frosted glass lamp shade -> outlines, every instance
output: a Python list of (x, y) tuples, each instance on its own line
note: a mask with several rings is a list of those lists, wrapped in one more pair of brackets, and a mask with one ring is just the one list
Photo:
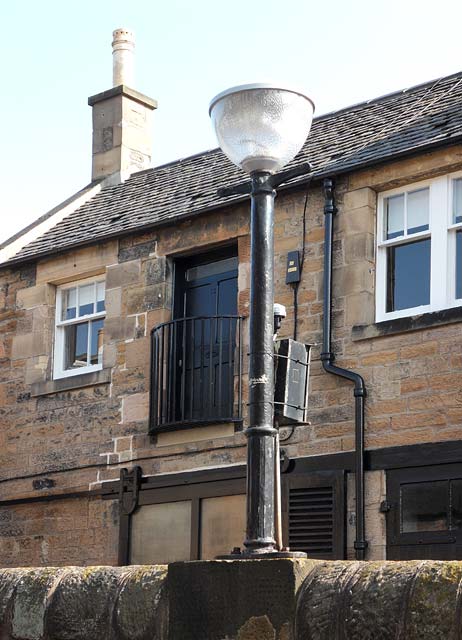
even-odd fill
[(253, 84), (232, 88), (219, 94), (211, 101), (209, 111), (220, 147), (230, 160), (248, 174), (255, 172), (263, 172), (276, 173), (294, 158), (303, 145), (310, 131), (314, 109), (314, 103), (304, 94), (294, 90), (266, 84)]

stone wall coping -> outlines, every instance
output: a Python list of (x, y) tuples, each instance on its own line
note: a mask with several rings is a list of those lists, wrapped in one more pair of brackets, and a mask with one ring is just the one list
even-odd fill
[(256, 560), (176, 562), (169, 565), (110, 567), (57, 567), (0, 569), (0, 633), (3, 640), (208, 640), (354, 640), (359, 638), (381, 640), (453, 640), (460, 637), (462, 606), (462, 562), (452, 561), (364, 562), (261, 558)]

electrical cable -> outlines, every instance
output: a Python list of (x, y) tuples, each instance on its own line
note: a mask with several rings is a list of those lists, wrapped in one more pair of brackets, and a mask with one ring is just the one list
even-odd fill
[(302, 221), (302, 245), (299, 270), (299, 281), (293, 284), (293, 302), (294, 316), (293, 335), (293, 339), (297, 341), (298, 331), (298, 292), (302, 274), (303, 267), (305, 259), (306, 247), (306, 219), (308, 199), (308, 191), (311, 181), (311, 176), (306, 186), (306, 187)]

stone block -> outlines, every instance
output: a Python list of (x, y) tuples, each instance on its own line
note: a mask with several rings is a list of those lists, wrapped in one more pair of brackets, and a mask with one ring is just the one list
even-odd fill
[(130, 317), (110, 318), (106, 318), (104, 326), (105, 342), (118, 341), (129, 339), (133, 339), (135, 337), (136, 327), (136, 318), (132, 316)]
[(93, 152), (92, 157), (92, 179), (94, 180), (101, 177), (114, 174), (121, 170), (121, 146), (112, 147), (100, 152)]
[(99, 244), (89, 247), (67, 252), (62, 255), (52, 257), (39, 262), (37, 266), (37, 284), (46, 283), (57, 284), (61, 284), (91, 276), (100, 274), (105, 272), (107, 266), (117, 263), (118, 242), (115, 240)]
[(122, 398), (122, 423), (129, 423), (147, 420), (149, 415), (149, 393), (136, 393)]
[(108, 267), (106, 278), (106, 289), (110, 290), (111, 288), (122, 287), (135, 284), (140, 281), (141, 273), (141, 261), (139, 260), (128, 261)]
[(369, 206), (364, 206), (359, 208), (340, 212), (336, 217), (337, 223), (336, 230), (346, 235), (358, 233), (367, 233), (374, 234), (375, 230), (375, 209)]
[(433, 341), (425, 341), (425, 343), (408, 346), (403, 346), (400, 350), (400, 358), (404, 360), (409, 359), (420, 358), (433, 355), (437, 353), (439, 349), (439, 343), (435, 340)]
[(17, 292), (16, 299), (17, 308), (22, 309), (31, 309), (38, 306), (45, 305), (54, 305), (55, 301), (55, 288), (48, 284), (41, 284), (36, 286), (23, 289), (21, 289)]
[(36, 356), (38, 357), (30, 358), (27, 360), (25, 372), (25, 384), (31, 384), (45, 382), (47, 378), (49, 360), (49, 356)]
[(142, 367), (140, 368), (148, 367), (150, 362), (150, 336), (132, 341), (126, 345), (126, 367), (131, 368)]
[(111, 369), (116, 365), (117, 361), (117, 347), (115, 343), (111, 343), (109, 344), (105, 344), (103, 348), (103, 369)]
[(55, 310), (54, 306), (41, 305), (34, 308), (31, 313), (32, 315), (32, 331), (37, 332), (48, 331), (51, 335), (54, 331), (55, 319)]
[(344, 238), (344, 258), (346, 264), (351, 264), (357, 262), (363, 262), (367, 261), (372, 263), (374, 261), (375, 249), (374, 235), (370, 233), (361, 233), (359, 234), (349, 235)]
[(132, 446), (132, 437), (121, 437), (115, 439), (115, 453), (119, 453), (123, 451), (131, 450)]
[(358, 263), (335, 269), (333, 276), (333, 296), (346, 296), (363, 291), (373, 292), (374, 282), (374, 277), (369, 268), (368, 263)]
[(50, 350), (51, 342), (47, 333), (41, 332), (36, 332), (34, 333), (14, 336), (12, 343), (12, 354), (11, 359), (15, 360), (27, 358), (35, 356), (46, 355)]
[(156, 253), (157, 242), (155, 238), (151, 238), (151, 239), (126, 246), (120, 248), (119, 253), (119, 261), (120, 263), (132, 260), (149, 256)]
[(346, 322), (347, 326), (361, 325), (365, 325), (374, 323), (375, 317), (375, 301), (373, 293), (368, 291), (363, 291), (356, 293), (352, 293), (346, 297)]
[(162, 433), (158, 434), (156, 443), (158, 447), (175, 445), (206, 440), (211, 440), (226, 437), (232, 437), (235, 433), (235, 428), (234, 424), (220, 424), (181, 430)]
[(365, 207), (375, 208), (377, 200), (377, 194), (373, 189), (366, 187), (346, 192), (343, 198), (343, 211)]
[(32, 397), (42, 396), (68, 391), (75, 389), (81, 390), (87, 387), (95, 387), (98, 385), (103, 385), (109, 383), (111, 379), (111, 372), (109, 368), (100, 370), (58, 379), (54, 380), (37, 381), (32, 385), (31, 392)]
[(146, 318), (146, 334), (149, 336), (152, 329), (162, 323), (167, 322), (171, 319), (171, 311), (168, 309), (162, 308), (147, 311)]
[(164, 307), (168, 308), (171, 301), (171, 286), (162, 283), (158, 285), (152, 285), (147, 287), (129, 288), (126, 301), (126, 312), (129, 314), (136, 314), (155, 309)]
[(122, 310), (122, 291), (120, 287), (116, 287), (118, 288), (107, 289), (105, 293), (105, 300), (106, 318), (116, 317), (115, 318), (120, 317)]
[(102, 100), (95, 103), (92, 108), (92, 113), (93, 129), (97, 130), (109, 127), (122, 120), (122, 96), (117, 96), (110, 99)]
[(395, 351), (384, 350), (386, 351), (380, 351), (374, 352), (367, 354), (361, 358), (361, 366), (368, 366), (370, 367), (378, 365), (383, 365), (395, 363), (398, 361), (398, 353)]
[(297, 592), (303, 580), (320, 563), (308, 560), (263, 559), (259, 560), (192, 562), (170, 564), (168, 577), (169, 593), (169, 638), (177, 640), (220, 640), (227, 638), (234, 640), (271, 640), (289, 638), (289, 631), (295, 610)]
[(156, 285), (168, 280), (170, 276), (170, 269), (168, 259), (164, 256), (162, 256), (149, 261), (146, 264), (146, 272), (145, 279), (146, 285)]

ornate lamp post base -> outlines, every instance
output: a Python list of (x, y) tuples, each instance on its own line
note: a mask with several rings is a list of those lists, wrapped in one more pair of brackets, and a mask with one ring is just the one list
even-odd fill
[(295, 559), (307, 559), (307, 553), (296, 551), (283, 551), (285, 550), (269, 552), (265, 550), (264, 552), (260, 554), (253, 552), (250, 553), (236, 548), (231, 554), (225, 555), (221, 555), (216, 557), (217, 560), (255, 560), (260, 557), (266, 559), (270, 558)]

